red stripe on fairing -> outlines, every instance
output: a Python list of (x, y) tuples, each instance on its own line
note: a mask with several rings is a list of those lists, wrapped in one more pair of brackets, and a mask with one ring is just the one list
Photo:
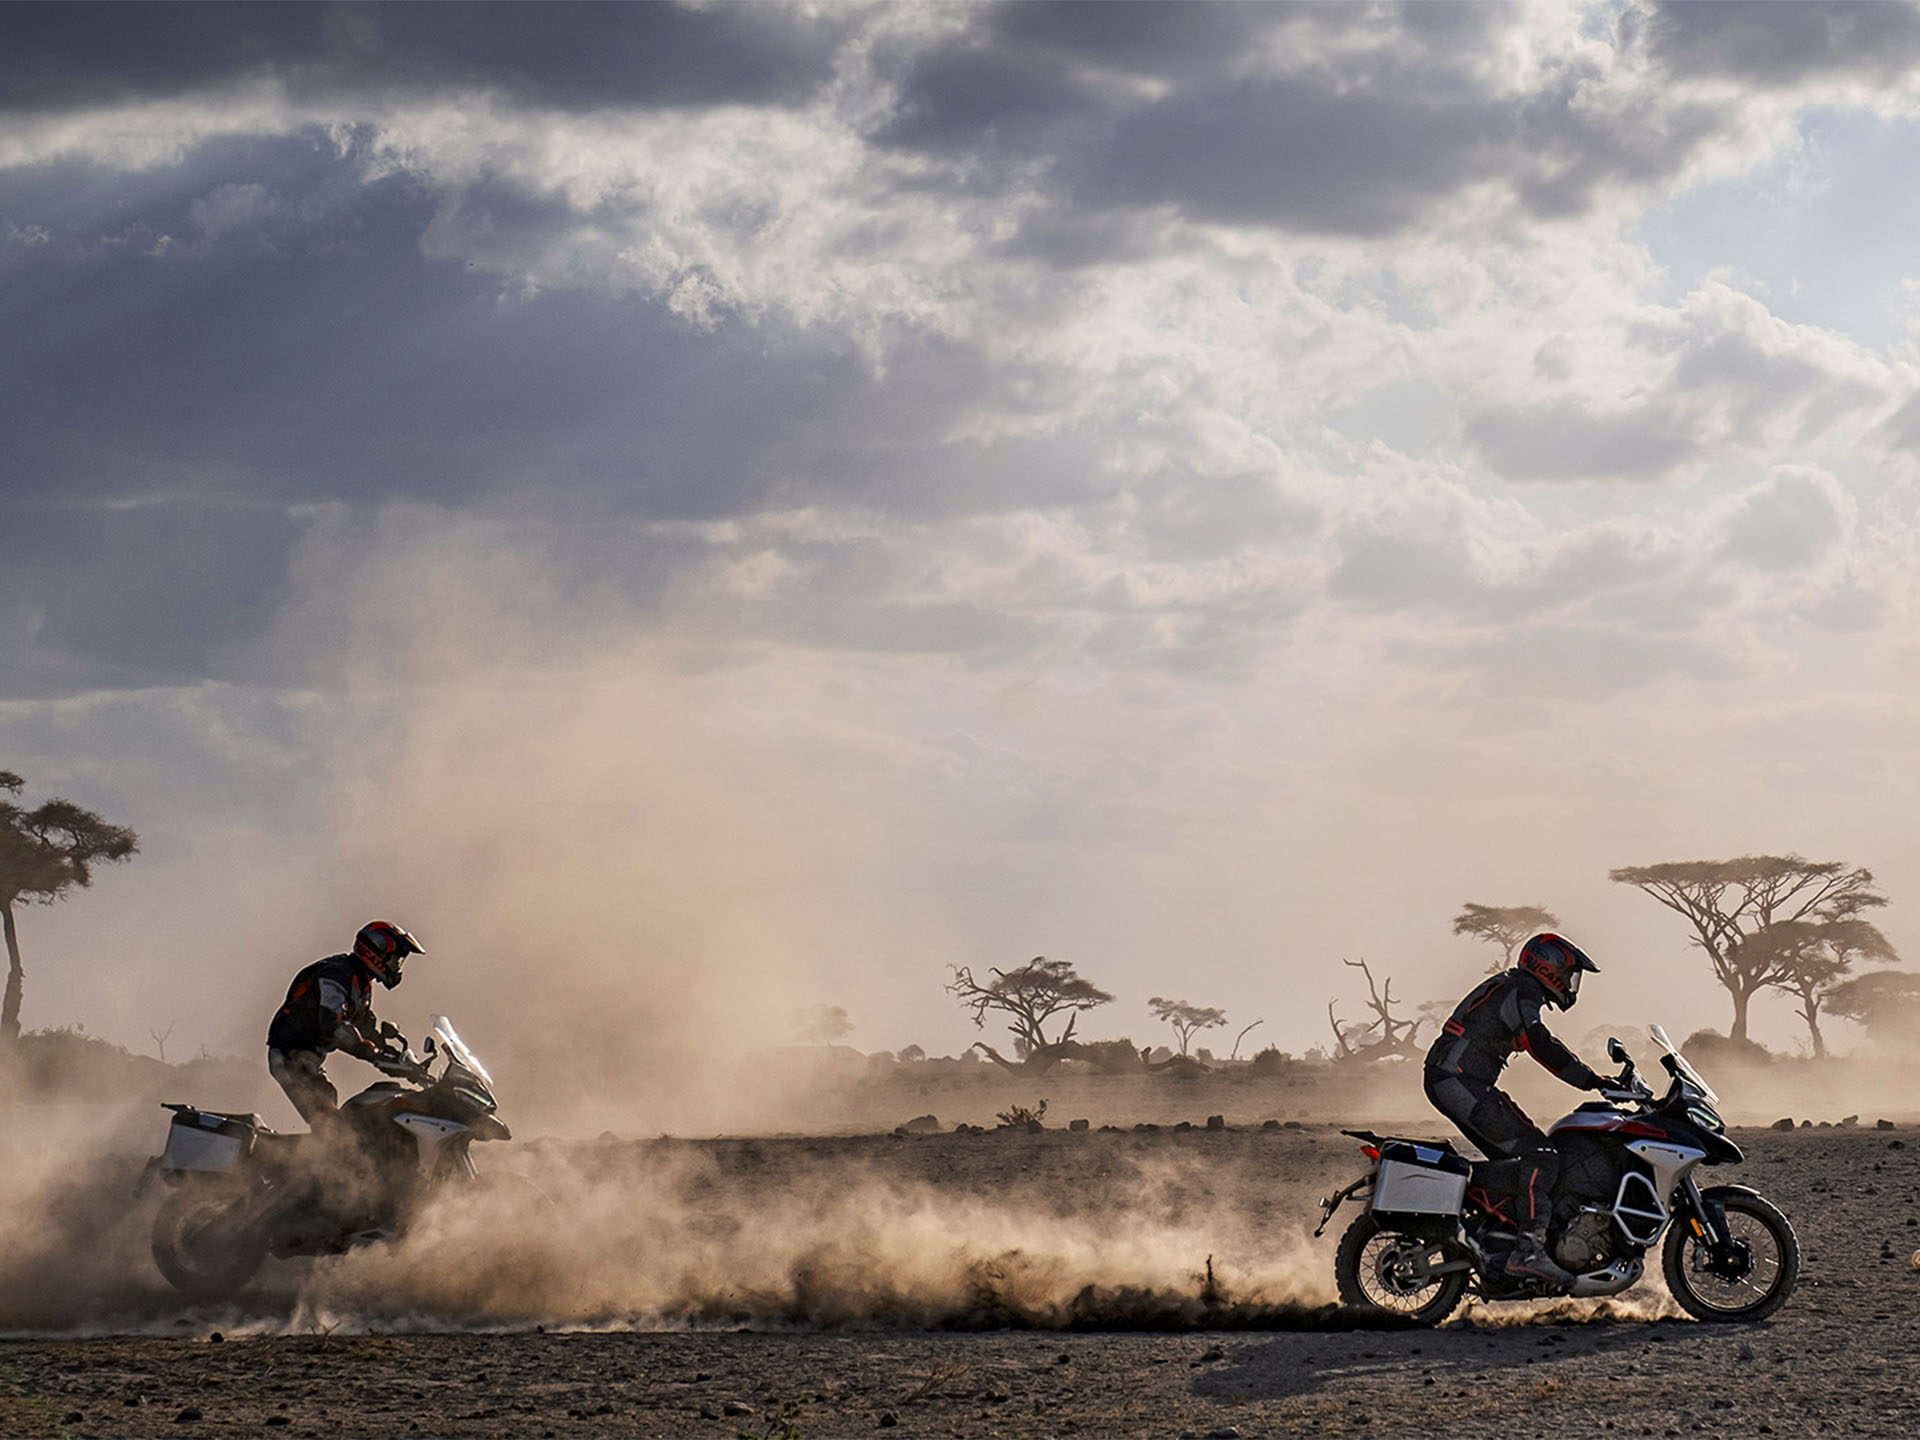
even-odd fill
[(1552, 1126), (1552, 1134), (1567, 1131), (1598, 1132), (1612, 1132), (1637, 1138), (1668, 1138), (1668, 1131), (1641, 1121), (1615, 1117), (1591, 1120), (1569, 1116)]

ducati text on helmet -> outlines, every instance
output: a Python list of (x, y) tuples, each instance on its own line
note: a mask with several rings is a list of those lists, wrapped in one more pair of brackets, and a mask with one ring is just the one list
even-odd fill
[(1556, 934), (1544, 932), (1530, 938), (1520, 952), (1517, 968), (1541, 981), (1553, 1003), (1563, 1009), (1570, 1009), (1577, 1000), (1581, 973), (1585, 971), (1598, 972), (1599, 967), (1573, 943)]
[(412, 953), (424, 953), (424, 949), (408, 931), (388, 921), (373, 921), (363, 927), (356, 936), (352, 951), (353, 959), (390, 990), (401, 982), (405, 957)]

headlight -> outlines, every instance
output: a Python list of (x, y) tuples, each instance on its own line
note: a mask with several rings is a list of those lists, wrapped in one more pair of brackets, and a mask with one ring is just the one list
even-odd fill
[(1688, 1107), (1686, 1113), (1688, 1118), (1705, 1130), (1716, 1134), (1724, 1132), (1724, 1123), (1718, 1115), (1706, 1108), (1696, 1105)]
[(496, 1108), (495, 1103), (491, 1096), (476, 1088), (462, 1085), (454, 1088), (454, 1094), (483, 1112), (491, 1112)]

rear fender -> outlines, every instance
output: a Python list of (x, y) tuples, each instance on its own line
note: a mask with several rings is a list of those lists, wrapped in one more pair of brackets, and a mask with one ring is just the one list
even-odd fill
[(1321, 1222), (1312, 1233), (1314, 1238), (1319, 1238), (1324, 1234), (1334, 1215), (1343, 1204), (1363, 1189), (1369, 1189), (1375, 1182), (1377, 1171), (1369, 1171), (1366, 1175), (1330, 1196), (1323, 1198), (1320, 1203), (1322, 1214)]

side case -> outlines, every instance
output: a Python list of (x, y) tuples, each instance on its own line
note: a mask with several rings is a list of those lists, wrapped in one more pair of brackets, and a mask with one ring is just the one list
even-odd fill
[(1469, 1161), (1449, 1150), (1407, 1142), (1397, 1142), (1381, 1147), (1378, 1171), (1370, 1208), (1385, 1215), (1452, 1216), (1460, 1212), (1470, 1168)]

